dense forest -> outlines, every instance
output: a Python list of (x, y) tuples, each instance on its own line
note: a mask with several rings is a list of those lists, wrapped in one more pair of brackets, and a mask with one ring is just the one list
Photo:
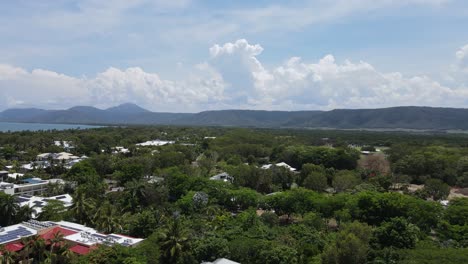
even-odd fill
[[(0, 133), (0, 166), (12, 166), (12, 170), (20, 172), (22, 164), (36, 159), (37, 154), (64, 150), (53, 141), (72, 141), (74, 155), (90, 157), (68, 169), (59, 163), (46, 169), (38, 168), (26, 173), (24, 177), (60, 178), (71, 184), (63, 186), (49, 184), (48, 195), (72, 194), (73, 206), (67, 210), (59, 203), (50, 203), (39, 216), (39, 220), (67, 220), (90, 226), (104, 233), (114, 232), (147, 239), (135, 248), (101, 246), (85, 256), (63, 255), (55, 258), (56, 263), (195, 263), (225, 258), (244, 264), (317, 263), (468, 263), (468, 198), (464, 198), (468, 187), (468, 135), (462, 134), (319, 130), (254, 129), (167, 126), (130, 126), (79, 130)], [(14, 199), (0, 192), (0, 226), (6, 226), (26, 220), (31, 215), (27, 208), (14, 207)], [(135, 144), (155, 139), (170, 140), (176, 143), (162, 146), (139, 146)], [(230, 177), (228, 181), (213, 180), (212, 176), (226, 172)], [(109, 181), (122, 188), (110, 192)], [(129, 150), (124, 153), (115, 151), (119, 145)], [(284, 163), (294, 168), (274, 165)], [(40, 257), (36, 260), (46, 261), (47, 257)]]
[(133, 104), (123, 104), (106, 109), (100, 109), (88, 106), (77, 106), (62, 110), (48, 110), (32, 108), (26, 109), (8, 109), (0, 113), (0, 122), (52, 123), (124, 125), (174, 125), (197, 126), (220, 126), (243, 127), (282, 128), (324, 128), (347, 129), (410, 129), (440, 131), (457, 130), (468, 130), (468, 109), (457, 108), (414, 107), (410, 106), (373, 109), (337, 109), (329, 111), (274, 111), (252, 110), (221, 110), (205, 111), (197, 113), (180, 113), (152, 112)]

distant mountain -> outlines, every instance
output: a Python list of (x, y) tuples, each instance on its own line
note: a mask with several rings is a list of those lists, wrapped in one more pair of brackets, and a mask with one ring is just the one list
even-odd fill
[(128, 113), (126, 114), (133, 113), (146, 113), (151, 112), (135, 104), (130, 103), (126, 103), (118, 106), (113, 107), (106, 109), (106, 111), (116, 113)]
[(293, 119), (301, 119), (299, 120), (310, 118), (323, 112), (320, 111), (297, 111), (293, 112), (285, 111), (274, 111), (252, 110), (221, 110), (217, 111), (206, 111), (195, 114), (182, 119), (176, 120), (177, 123), (191, 125), (229, 126), (258, 127), (280, 127), (287, 123)]
[(375, 109), (339, 109), (328, 111), (270, 111), (248, 110), (230, 110), (208, 111), (197, 113), (172, 113), (152, 112), (133, 104), (123, 104), (118, 106), (109, 108), (104, 110), (87, 106), (78, 106), (65, 110), (46, 110), (33, 108), (27, 109), (9, 109), (0, 113), (0, 122), (64, 123), (89, 124), (140, 124), (155, 125), (159, 124), (176, 125), (221, 126), (261, 127), (316, 128), (359, 129), (413, 129), (436, 130), (468, 130), (468, 109), (420, 107), (398, 107)]

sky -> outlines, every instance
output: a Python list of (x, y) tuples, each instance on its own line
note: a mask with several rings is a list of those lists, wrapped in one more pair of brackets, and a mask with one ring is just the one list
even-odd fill
[(339, 108), (378, 108), (396, 106), (468, 107), (468, 0), (247, 0), (229, 1), (207, 0), (18, 0), (14, 1), (0, 1), (0, 109), (35, 107), (49, 109), (66, 109), (79, 104), (105, 108), (124, 103), (134, 103), (153, 111), (166, 112), (194, 112), (223, 109), (300, 110), (329, 110)]

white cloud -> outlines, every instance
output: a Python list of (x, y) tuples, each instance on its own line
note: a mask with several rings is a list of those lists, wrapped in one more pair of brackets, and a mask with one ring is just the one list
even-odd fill
[[(275, 109), (305, 109), (310, 108), (317, 109), (382, 107), (400, 105), (460, 106), (466, 106), (468, 99), (468, 90), (458, 86), (454, 88), (449, 88), (426, 76), (413, 76), (407, 77), (398, 72), (390, 73), (380, 72), (371, 65), (363, 61), (356, 63), (347, 60), (339, 64), (332, 55), (326, 55), (316, 63), (306, 63), (297, 57), (293, 57), (282, 65), (267, 70), (257, 58), (264, 49), (259, 45), (251, 45), (245, 40), (239, 40), (233, 43), (227, 43), (221, 46), (217, 45), (212, 47), (211, 54), (218, 60), (230, 62), (229, 69), (235, 69), (226, 80), (231, 86), (239, 83), (243, 86), (234, 86), (231, 90), (248, 88), (247, 98), (240, 102), (252, 108)], [(250, 84), (242, 85), (246, 79), (250, 79)], [(224, 78), (226, 70), (221, 68), (221, 72)], [(237, 60), (232, 59), (233, 55)]]
[[(208, 60), (189, 68), (187, 73), (174, 80), (163, 78), (158, 73), (149, 73), (138, 67), (123, 69), (111, 67), (91, 78), (85, 77), (74, 77), (41, 69), (29, 70), (0, 63), (0, 108), (19, 106), (40, 106), (58, 108), (65, 108), (80, 104), (85, 104), (106, 107), (126, 102), (134, 102), (155, 111), (165, 111), (182, 112), (226, 108), (275, 109), (289, 110), (345, 108), (372, 108), (402, 105), (418, 105), (460, 107), (466, 107), (468, 100), (468, 89), (463, 81), (467, 74), (451, 75), (452, 80), (450, 85), (445, 85), (427, 76), (407, 76), (400, 72), (381, 72), (369, 63), (364, 61), (354, 62), (347, 60), (340, 62), (332, 55), (327, 55), (316, 62), (305, 62), (299, 57), (292, 57), (282, 64), (271, 67), (266, 66), (257, 58), (264, 50), (260, 44), (250, 44), (246, 39), (240, 39), (234, 42), (211, 46)], [(466, 46), (456, 52), (457, 63), (466, 60)]]
[(221, 77), (207, 67), (201, 67), (194, 69), (194, 73), (182, 80), (174, 81), (161, 79), (158, 74), (145, 72), (140, 68), (129, 68), (125, 70), (110, 68), (92, 78), (83, 77), (79, 78), (72, 77), (54, 72), (37, 69), (29, 72), (24, 69), (7, 65), (0, 65), (0, 95), (3, 99), (0, 103), (0, 108), (41, 106), (48, 108), (67, 108), (72, 106), (85, 104), (106, 107), (127, 102), (134, 102), (152, 109), (162, 111), (178, 111), (185, 112), (199, 107), (214, 100), (221, 100), (224, 84)]
[(456, 52), (456, 57), (459, 68), (460, 67), (465, 71), (468, 73), (468, 45), (466, 45), (462, 47)]

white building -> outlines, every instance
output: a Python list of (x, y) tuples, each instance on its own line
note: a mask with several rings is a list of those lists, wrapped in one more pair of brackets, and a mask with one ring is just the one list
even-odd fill
[(94, 249), (100, 244), (104, 244), (110, 246), (118, 244), (125, 247), (131, 247), (135, 246), (144, 240), (144, 239), (130, 237), (118, 234), (103, 234), (98, 232), (94, 229), (75, 223), (64, 221), (59, 222), (30, 220), (30, 221), (19, 224), (6, 227), (0, 229), (0, 245), (5, 245), (5, 248), (9, 248), (16, 249), (13, 251), (18, 251), (22, 249), (21, 238), (38, 235), (47, 240), (51, 239), (58, 233), (62, 234), (64, 240), (70, 244), (70, 250), (75, 253), (81, 255), (87, 254)]
[(213, 262), (203, 262), (200, 264), (240, 264), (240, 263), (224, 258), (219, 258), (221, 259), (217, 259)]
[(64, 195), (60, 195), (51, 197), (29, 196), (31, 195), (21, 195), (17, 197), (19, 205), (22, 207), (25, 206), (29, 206), (29, 207), (34, 209), (35, 212), (33, 213), (32, 218), (36, 218), (42, 211), (42, 208), (48, 204), (48, 201), (53, 200), (57, 200), (63, 202), (63, 204), (67, 209), (67, 207), (71, 207), (73, 203), (73, 198), (68, 194), (62, 194)]
[(174, 141), (168, 141), (156, 139), (156, 140), (147, 141), (145, 142), (136, 144), (136, 146), (161, 146), (170, 144), (174, 144), (176, 142)]
[(71, 222), (65, 221), (61, 221), (59, 222), (49, 222), (55, 224), (61, 227), (76, 231), (76, 233), (68, 236), (64, 237), (66, 240), (80, 244), (86, 246), (91, 246), (99, 244), (106, 244), (110, 245), (117, 244), (128, 247), (131, 247), (136, 245), (145, 239), (143, 239), (130, 237), (118, 234), (104, 234), (100, 233), (94, 229), (86, 226)]
[(114, 147), (114, 150), (112, 152), (112, 154), (116, 154), (120, 153), (125, 154), (130, 153), (130, 150), (127, 148), (125, 148), (121, 146)]
[[(273, 166), (279, 167), (283, 167), (293, 172), (297, 170), (297, 169), (292, 167), (286, 163), (285, 162), (282, 162), (278, 163), (274, 164), (275, 165)], [(273, 164), (266, 164), (261, 167), (261, 169), (270, 169), (273, 165)]]
[(219, 174), (218, 174), (211, 177), (210, 176), (210, 180), (215, 180), (227, 182), (231, 182), (231, 184), (234, 180), (234, 177), (230, 176), (228, 173), (224, 172)]
[(1, 191), (7, 194), (14, 195), (35, 195), (44, 193), (47, 190), (49, 181), (47, 180), (43, 180), (39, 178), (29, 178), (27, 179), (23, 179), (21, 184), (17, 184), (4, 182), (0, 182), (0, 191)]
[(69, 150), (74, 148), (72, 141), (54, 141), (54, 145), (60, 147), (61, 147), (66, 150)]
[(10, 173), (9, 172), (8, 177), (14, 179), (20, 178), (24, 176), (24, 174), (20, 173)]

